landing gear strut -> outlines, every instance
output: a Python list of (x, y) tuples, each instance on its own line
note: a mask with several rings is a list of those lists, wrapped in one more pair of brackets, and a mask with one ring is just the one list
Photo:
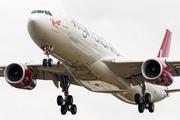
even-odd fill
[(63, 98), (60, 94), (57, 98), (57, 102), (58, 106), (61, 106), (60, 110), (62, 115), (65, 115), (67, 112), (68, 111), (72, 112), (70, 113), (74, 115), (77, 113), (77, 107), (74, 103), (73, 105), (73, 98), (70, 94), (69, 96), (68, 88), (69, 90), (69, 85), (70, 85), (68, 77), (64, 76), (60, 76), (62, 77), (61, 85), (60, 86), (62, 87), (62, 91), (64, 92), (65, 99), (63, 99)]
[(143, 76), (141, 77), (143, 85), (142, 86), (140, 85), (142, 89), (142, 93), (143, 97), (141, 97), (139, 93), (136, 93), (134, 99), (135, 99), (135, 103), (138, 104), (138, 109), (139, 113), (143, 113), (144, 111), (144, 109), (148, 109), (150, 113), (154, 112), (154, 107), (155, 109), (154, 105), (155, 104), (151, 102), (151, 95), (150, 94), (145, 92), (146, 91), (145, 80)]
[(47, 67), (45, 66), (49, 65), (49, 67), (51, 67), (53, 63), (53, 60), (50, 58), (49, 57), (50, 53), (52, 52), (54, 48), (51, 46), (46, 46), (48, 47), (43, 47), (44, 54), (47, 56), (47, 59), (43, 59), (43, 63), (42, 61), (44, 67)]

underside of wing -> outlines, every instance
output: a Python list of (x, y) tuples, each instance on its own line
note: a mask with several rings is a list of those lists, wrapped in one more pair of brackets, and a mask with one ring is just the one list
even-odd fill
[(165, 63), (166, 61), (166, 63), (169, 67), (171, 70), (172, 75), (175, 76), (180, 76), (180, 59), (178, 59), (166, 58)]
[[(103, 62), (116, 74), (120, 76), (129, 80), (131, 80), (131, 83), (134, 85), (141, 84), (141, 78), (138, 76), (141, 75), (141, 67), (143, 63), (146, 59), (140, 58), (135, 58), (137, 59), (131, 58), (105, 58), (101, 60), (103, 61), (101, 62)], [(136, 79), (136, 81), (133, 80)]]
[(118, 75), (123, 77), (126, 78), (133, 75), (140, 74), (141, 74), (141, 67), (142, 63), (147, 59), (136, 58), (138, 59), (128, 58), (104, 58), (106, 59), (102, 59), (102, 60), (112, 71)]
[[(159, 58), (152, 59), (136, 58), (105, 58), (101, 60), (113, 71), (113, 72), (122, 77), (128, 80), (134, 85), (140, 84), (142, 83), (141, 79), (141, 75), (146, 78), (146, 81), (150, 82), (153, 84), (159, 85), (168, 86), (172, 83), (173, 79), (171, 76), (180, 76), (180, 59)], [(167, 78), (164, 78), (164, 76), (162, 73), (162, 72), (167, 69), (169, 69), (168, 73), (170, 77), (169, 77), (168, 81), (170, 82), (165, 83)], [(152, 70), (157, 70), (159, 69), (159, 73), (155, 76), (153, 77), (154, 72), (157, 72)], [(148, 72), (148, 70), (144, 70), (148, 67), (149, 71), (149, 73)], [(147, 74), (149, 74), (150, 73), (151, 75), (148, 76)], [(162, 82), (163, 78), (165, 81)], [(146, 68), (143, 67), (143, 69), (142, 66), (145, 66)], [(159, 68), (157, 68), (156, 67), (157, 66), (159, 66)], [(169, 73), (170, 71), (171, 73), (170, 75)], [(152, 67), (154, 66), (155, 64), (155, 67)], [(149, 81), (148, 79), (149, 77)], [(150, 65), (147, 65), (148, 64)], [(143, 71), (145, 72), (142, 72)], [(145, 74), (146, 73), (146, 76)]]
[[(32, 71), (36, 79), (45, 80), (52, 80), (55, 86), (58, 87), (59, 87), (59, 82), (61, 82), (62, 78), (61, 80), (61, 76), (66, 76), (70, 78), (74, 78), (73, 77), (70, 72), (67, 66), (61, 62), (57, 61), (53, 63), (52, 67), (45, 67), (41, 64), (43, 63), (37, 63), (33, 62), (27, 63), (26, 64)], [(69, 83), (76, 85), (80, 85), (73, 79), (70, 79), (73, 80)]]
[[(12, 68), (11, 66), (15, 65), (18, 66), (18, 65), (21, 66), (21, 65), (27, 68), (29, 68), (35, 78), (35, 79), (44, 80), (52, 80), (54, 84), (58, 89), (59, 87), (59, 81), (61, 84), (62, 80), (62, 76), (65, 76), (70, 79), (68, 79), (70, 83), (75, 85), (79, 85), (73, 78), (73, 77), (69, 71), (68, 67), (64, 64), (58, 61), (56, 61), (56, 63), (55, 61), (51, 67), (45, 67), (41, 64), (43, 63), (31, 62), (27, 63), (23, 65), (24, 64), (14, 63), (8, 65), (2, 66), (0, 66), (0, 77), (8, 77), (6, 76), (10, 74), (5, 75), (4, 71), (7, 71), (5, 70), (8, 66)], [(18, 71), (17, 73), (16, 71), (10, 75), (16, 77), (18, 75)], [(9, 71), (11, 70), (6, 70)], [(13, 72), (12, 70), (11, 72)], [(16, 76), (14, 76), (15, 74)]]
[(4, 70), (6, 66), (0, 66), (0, 77), (3, 77), (4, 75)]

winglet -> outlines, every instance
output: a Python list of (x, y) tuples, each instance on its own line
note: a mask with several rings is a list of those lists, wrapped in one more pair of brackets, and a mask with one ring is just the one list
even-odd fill
[(159, 52), (157, 56), (158, 58), (161, 57), (168, 57), (169, 55), (171, 40), (172, 36), (172, 32), (167, 29), (166, 28), (166, 33), (164, 37), (163, 41), (159, 50)]

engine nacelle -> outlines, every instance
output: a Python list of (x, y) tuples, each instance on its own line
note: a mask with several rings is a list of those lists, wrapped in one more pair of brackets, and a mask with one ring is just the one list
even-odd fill
[(26, 66), (22, 64), (17, 63), (13, 63), (9, 65), (5, 68), (4, 75), (4, 76), (7, 82), (14, 87), (21, 89), (26, 89), (31, 90), (36, 87), (37, 82), (31, 70)]
[(150, 82), (150, 83), (158, 85), (167, 86), (171, 85), (173, 81), (173, 77), (169, 68), (164, 62), (158, 59), (150, 59), (146, 61), (142, 64), (141, 69), (142, 75), (145, 77), (146, 81)]

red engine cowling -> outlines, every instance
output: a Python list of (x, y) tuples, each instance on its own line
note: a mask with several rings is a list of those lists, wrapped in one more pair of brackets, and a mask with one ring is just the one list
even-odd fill
[(22, 64), (17, 63), (13, 63), (9, 65), (5, 68), (4, 75), (4, 76), (7, 82), (14, 87), (22, 89), (26, 89), (31, 90), (34, 88), (35, 88), (35, 87), (37, 83), (36, 79), (35, 79), (33, 74), (31, 70), (26, 66)]
[(142, 64), (141, 69), (142, 75), (145, 77), (146, 81), (150, 82), (150, 83), (158, 85), (167, 86), (171, 85), (173, 81), (173, 77), (169, 68), (164, 62), (158, 59), (150, 59), (146, 61)]

